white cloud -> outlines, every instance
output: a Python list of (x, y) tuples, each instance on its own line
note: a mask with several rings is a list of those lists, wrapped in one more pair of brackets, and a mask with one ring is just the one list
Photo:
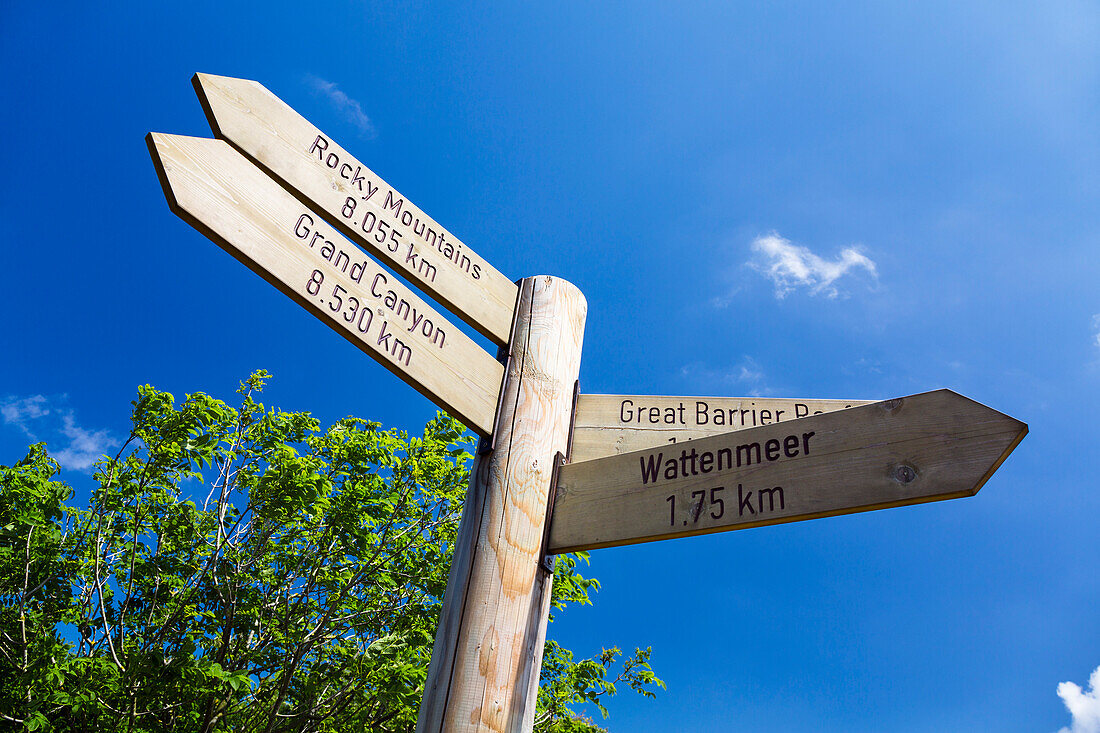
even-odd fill
[(1093, 315), (1092, 320), (1092, 326), (1095, 332), (1094, 337), (1094, 343), (1100, 348), (1100, 313)]
[(736, 366), (733, 374), (738, 382), (753, 384), (760, 384), (764, 378), (764, 374), (758, 363), (752, 357), (746, 356), (739, 365)]
[(693, 390), (699, 394), (712, 392), (716, 389), (706, 386), (710, 384), (737, 385), (745, 392), (745, 396), (759, 397), (771, 393), (765, 382), (765, 373), (761, 366), (750, 356), (745, 355), (738, 363), (727, 369), (715, 369), (699, 363), (687, 364), (680, 369), (681, 376), (691, 380), (698, 385)]
[(51, 455), (63, 468), (86, 472), (108, 450), (121, 444), (108, 430), (89, 430), (79, 425), (72, 410), (64, 406), (65, 396), (52, 399), (42, 395), (34, 395), (27, 397), (9, 397), (0, 403), (0, 416), (4, 425), (18, 429), (33, 441), (46, 440)]
[(118, 446), (119, 442), (116, 438), (112, 437), (107, 430), (90, 431), (77, 425), (71, 412), (63, 416), (63, 423), (61, 429), (62, 434), (70, 440), (69, 446), (54, 454), (53, 457), (65, 468), (69, 468), (80, 471), (87, 471), (107, 450)]
[(357, 100), (351, 98), (334, 83), (312, 75), (306, 75), (305, 80), (314, 92), (326, 98), (334, 107), (345, 115), (348, 121), (358, 128), (361, 134), (368, 139), (375, 137), (376, 131), (372, 122)]
[(841, 293), (835, 284), (841, 277), (860, 269), (865, 270), (872, 279), (877, 279), (877, 269), (875, 263), (863, 253), (859, 247), (844, 248), (837, 259), (830, 261), (824, 259), (805, 247), (799, 246), (773, 232), (756, 238), (751, 245), (752, 250), (757, 256), (749, 265), (773, 281), (777, 298), (782, 298), (796, 288), (806, 287), (812, 295), (823, 294), (829, 298), (836, 298)]
[(1062, 682), (1057, 687), (1057, 694), (1062, 699), (1072, 718), (1071, 726), (1061, 728), (1058, 733), (1100, 733), (1100, 665), (1092, 673), (1090, 677), (1087, 690), (1083, 690), (1080, 686), (1072, 682)]
[(34, 435), (27, 422), (49, 414), (49, 410), (46, 397), (42, 395), (33, 395), (25, 398), (9, 398), (0, 404), (0, 415), (5, 425), (11, 425), (20, 429), (30, 438), (34, 440)]
[(735, 301), (735, 297), (740, 293), (742, 287), (736, 286), (731, 288), (725, 293), (719, 296), (713, 297), (710, 302), (713, 307), (718, 308), (725, 308), (731, 305)]

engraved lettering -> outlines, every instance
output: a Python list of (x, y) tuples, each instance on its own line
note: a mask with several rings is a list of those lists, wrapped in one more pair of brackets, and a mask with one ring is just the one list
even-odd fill
[(663, 458), (663, 453), (659, 453), (655, 456), (651, 455), (639, 458), (641, 465), (641, 469), (643, 484), (657, 481), (659, 468)]
[(387, 322), (383, 320), (380, 332), (376, 342), (376, 346), (383, 346), (382, 350), (387, 351), (391, 348), (390, 341), (392, 334), (387, 332)]
[(758, 497), (758, 507), (760, 512), (764, 513), (764, 498), (766, 494), (769, 501), (768, 511), (775, 511), (775, 495), (778, 494), (779, 500), (779, 509), (783, 510), (785, 507), (784, 493), (782, 487), (777, 487), (770, 489), (760, 489), (757, 491)]
[(756, 512), (751, 503), (753, 491), (744, 492), (742, 484), (738, 484), (739, 516), (744, 516), (745, 510), (747, 509), (750, 515), (755, 515)]
[[(418, 272), (422, 278), (430, 282), (434, 282), (436, 276), (437, 270), (436, 268), (421, 257), (420, 263), (418, 268)], [(412, 248), (412, 244), (410, 243), (410, 249)]]
[(318, 156), (318, 161), (323, 161), (323, 153), (327, 150), (329, 143), (323, 136), (318, 135), (309, 149), (308, 153), (311, 155), (316, 151)]
[(399, 218), (401, 213), (401, 209), (404, 203), (402, 198), (394, 198), (392, 190), (388, 190), (385, 201), (383, 205), (383, 209), (390, 209), (394, 214), (395, 219)]
[(783, 444), (785, 456), (789, 458), (797, 457), (798, 453), (798, 448), (799, 442), (798, 437), (794, 435), (790, 435), (785, 438)]
[[(736, 451), (737, 467), (744, 465), (751, 465), (753, 461), (753, 451), (755, 451), (755, 459), (756, 463), (761, 463), (761, 451), (759, 443), (751, 443), (737, 446)], [(741, 460), (744, 456), (744, 462)]]
[(780, 442), (775, 439), (770, 439), (765, 444), (765, 456), (768, 461), (774, 461), (778, 459), (780, 454)]
[[(363, 191), (363, 185), (365, 178), (361, 173), (362, 167), (357, 164), (354, 176), (350, 179), (351, 185), (356, 186), (361, 191)], [(369, 194), (367, 198), (369, 199)]]
[[(307, 214), (302, 214), (296, 223), (293, 231), (296, 236), (301, 239), (305, 239), (310, 233), (309, 226), (312, 226), (314, 222), (312, 218)], [(304, 223), (308, 222), (308, 226)]]
[(411, 321), (412, 319), (412, 325), (408, 327), (407, 331), (412, 332), (419, 326), (421, 321), (423, 318), (423, 314), (418, 314), (413, 307)]
[[(371, 182), (367, 180), (367, 195), (362, 200), (368, 200), (380, 189), (380, 184), (372, 186)], [(360, 184), (360, 190), (362, 190), (362, 186)]]

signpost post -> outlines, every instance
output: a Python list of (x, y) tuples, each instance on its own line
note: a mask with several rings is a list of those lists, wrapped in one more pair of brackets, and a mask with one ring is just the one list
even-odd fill
[[(482, 436), (463, 511), (418, 721), (418, 732), (532, 730), (553, 577), (548, 555), (822, 517), (974, 495), (1027, 433), (1027, 425), (946, 390), (881, 402), (750, 398), (578, 395), (577, 384), (587, 307), (581, 291), (561, 279), (539, 275), (513, 283), (304, 118), (256, 82), (197, 73), (193, 83), (218, 141), (150, 133), (147, 144), (172, 211), (377, 361)], [(497, 361), (366, 254), (374, 255), (503, 349)]]
[(567, 451), (586, 312), (586, 300), (574, 286), (557, 278), (540, 277), (523, 279), (494, 450), (478, 458), (466, 500), (417, 725), (417, 731), (531, 731), (553, 580), (552, 569), (541, 562), (549, 495), (558, 457)]

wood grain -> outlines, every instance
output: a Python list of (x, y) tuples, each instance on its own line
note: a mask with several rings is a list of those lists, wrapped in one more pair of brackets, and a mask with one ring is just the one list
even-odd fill
[(571, 462), (576, 463), (700, 438), (869, 404), (868, 400), (782, 399), (750, 397), (674, 397), (668, 396), (583, 394), (579, 396), (574, 428)]
[(803, 520), (974, 495), (1026, 434), (1027, 425), (946, 389), (757, 428), (565, 466), (560, 471), (550, 533), (549, 550), (557, 553), (598, 548)]
[(566, 453), (574, 387), (578, 373), (587, 303), (575, 287), (560, 279), (539, 277), (523, 279), (494, 450), (480, 459), (466, 503), (417, 726), (421, 733), (448, 731), (530, 731), (550, 600), (552, 576), (540, 563), (549, 488), (557, 452)]
[(283, 184), (288, 190), (325, 217), (328, 222), (497, 344), (507, 344), (517, 293), (516, 285), (329, 137), (258, 82), (199, 73), (192, 80), (216, 137), (226, 140)]
[(338, 235), (316, 215), (223, 141), (151, 133), (146, 140), (172, 211), (382, 365), (483, 436), (491, 433), (503, 375), (503, 366), (391, 274)]

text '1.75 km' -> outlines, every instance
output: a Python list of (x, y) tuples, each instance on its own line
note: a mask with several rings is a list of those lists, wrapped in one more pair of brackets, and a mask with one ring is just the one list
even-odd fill
[[(815, 435), (814, 430), (759, 442), (747, 442), (734, 446), (699, 452), (695, 447), (682, 450), (678, 458), (674, 455), (666, 458), (663, 451), (639, 457), (643, 485), (663, 480), (673, 481), (683, 477), (704, 475), (712, 472), (744, 467), (810, 454), (810, 439)], [(710, 519), (719, 520), (725, 518), (726, 504), (725, 485), (691, 491), (682, 526), (698, 523), (707, 506)], [(738, 517), (771, 511), (785, 509), (784, 489), (780, 486), (756, 490), (756, 500), (754, 506), (753, 489), (746, 491), (742, 483), (737, 483), (735, 503)], [(671, 494), (664, 499), (669, 505), (670, 526), (677, 526), (677, 494)], [(680, 501), (682, 511), (686, 502)], [(765, 510), (765, 497), (768, 503)]]

